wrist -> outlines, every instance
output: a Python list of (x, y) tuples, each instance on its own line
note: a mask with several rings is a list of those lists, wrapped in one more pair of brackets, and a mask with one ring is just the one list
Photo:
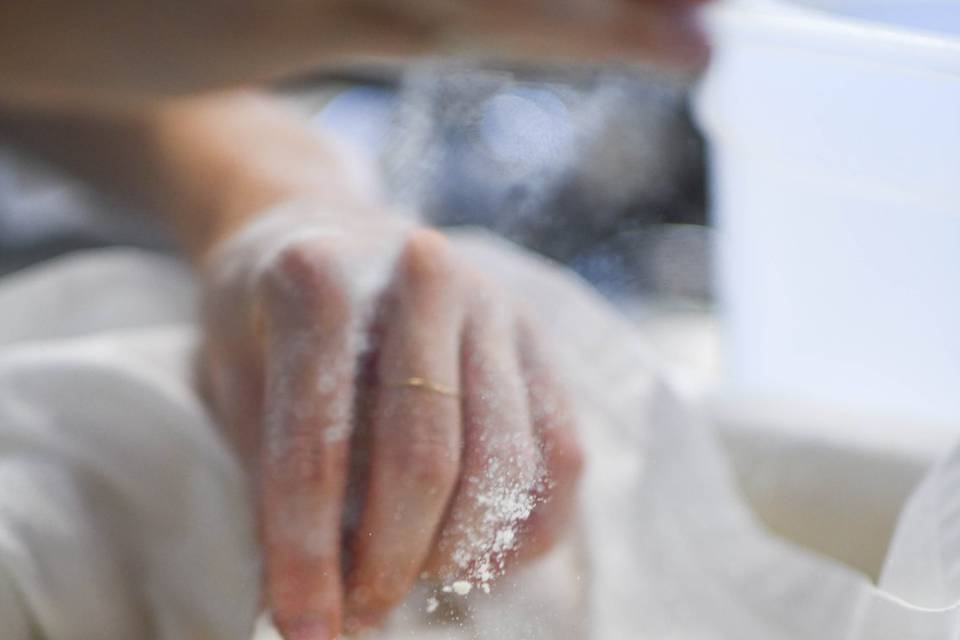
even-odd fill
[(374, 180), (357, 180), (358, 172), (338, 145), (307, 128), (303, 122), (276, 100), (250, 94), (235, 94), (229, 97), (192, 100), (186, 107), (173, 105), (155, 120), (157, 139), (170, 148), (173, 161), (167, 163), (177, 174), (170, 182), (177, 186), (171, 191), (179, 197), (171, 209), (176, 233), (193, 261), (201, 264), (213, 249), (264, 212), (286, 202), (312, 202), (317, 211), (343, 211), (345, 215), (381, 209)]
[(254, 224), (259, 220), (282, 210), (307, 220), (322, 221), (325, 226), (345, 226), (348, 219), (373, 218), (380, 214), (385, 208), (373, 198), (365, 198), (335, 184), (324, 184), (318, 181), (298, 182), (285, 179), (271, 179), (268, 175), (240, 176), (235, 180), (225, 180), (207, 215), (204, 230), (194, 230), (190, 233), (197, 242), (190, 252), (198, 262), (205, 262), (210, 254), (240, 231)]

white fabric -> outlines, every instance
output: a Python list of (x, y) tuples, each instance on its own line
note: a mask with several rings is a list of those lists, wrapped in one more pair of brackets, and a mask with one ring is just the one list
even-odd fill
[[(22, 613), (50, 639), (240, 637), (251, 622), (239, 615), (255, 606), (257, 576), (240, 473), (216, 437), (190, 384), (190, 292), (184, 272), (174, 264), (142, 254), (104, 253), (62, 262), (8, 278), (0, 291), (0, 461), (0, 569), (22, 599)], [(8, 623), (25, 628), (14, 616), (3, 617), (3, 638), (29, 637), (8, 632)]]
[[(189, 276), (173, 261), (131, 251), (107, 251), (74, 256), (0, 282), (0, 616), (4, 640), (28, 639), (33, 628), (49, 640), (239, 638), (248, 633), (256, 612), (258, 571), (243, 482), (192, 389), (193, 291)], [(934, 470), (906, 508), (884, 570), (882, 590), (851, 569), (778, 541), (759, 526), (734, 489), (719, 446), (691, 403), (678, 396), (635, 329), (572, 276), (486, 238), (472, 235), (458, 239), (458, 250), (531, 304), (558, 346), (557, 363), (575, 396), (589, 460), (577, 530), (568, 542), (538, 564), (496, 584), (492, 595), (444, 596), (436, 613), (427, 613), (427, 599), (438, 595), (422, 584), (377, 637), (390, 640), (406, 638), (577, 639), (939, 640), (960, 637), (960, 507), (960, 460), (955, 453)]]

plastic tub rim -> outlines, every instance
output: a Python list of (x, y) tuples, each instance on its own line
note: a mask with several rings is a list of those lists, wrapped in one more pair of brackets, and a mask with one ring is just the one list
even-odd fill
[(750, 37), (742, 46), (761, 43), (780, 48), (793, 48), (837, 55), (853, 59), (860, 59), (908, 70), (938, 73), (960, 78), (960, 38), (932, 31), (915, 30), (882, 22), (875, 22), (837, 14), (824, 10), (797, 5), (793, 3), (765, 0), (761, 2), (723, 2), (707, 8), (704, 15), (710, 30), (720, 30)]

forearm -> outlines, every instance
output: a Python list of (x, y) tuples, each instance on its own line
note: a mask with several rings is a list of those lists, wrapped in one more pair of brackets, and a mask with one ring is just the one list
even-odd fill
[(581, 61), (624, 60), (653, 57), (686, 66), (702, 64), (705, 53), (702, 37), (690, 20), (690, 8), (703, 0), (569, 0), (559, 3), (530, 0), (312, 0), (262, 0), (143, 2), (107, 0), (6, 0), (0, 3), (0, 104), (54, 107), (129, 103), (251, 83), (345, 64), (453, 53), (492, 58)]
[(107, 114), (102, 112), (73, 115), (24, 115), (0, 119), (3, 135), (75, 173), (104, 191), (161, 217), (193, 260), (201, 262), (209, 250), (252, 216), (277, 202), (293, 198), (308, 198), (349, 212), (372, 205), (371, 196), (355, 189), (334, 147), (306, 128), (297, 115), (276, 100), (253, 93), (232, 94), (171, 101), (154, 107)]
[(357, 49), (369, 56), (414, 53), (413, 43), (390, 36), (390, 25), (382, 24), (378, 30), (348, 15), (352, 0), (317, 0), (310, 2), (283, 0), (251, 0), (142, 3), (99, 0), (78, 3), (65, 0), (13, 0), (0, 4), (0, 102), (24, 106), (96, 105), (135, 102), (259, 82), (341, 63)]

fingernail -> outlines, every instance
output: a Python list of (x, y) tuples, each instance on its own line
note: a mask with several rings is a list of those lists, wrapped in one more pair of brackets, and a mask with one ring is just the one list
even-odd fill
[(284, 625), (284, 632), (285, 640), (335, 640), (329, 626), (325, 621), (311, 618), (312, 619), (298, 621)]

